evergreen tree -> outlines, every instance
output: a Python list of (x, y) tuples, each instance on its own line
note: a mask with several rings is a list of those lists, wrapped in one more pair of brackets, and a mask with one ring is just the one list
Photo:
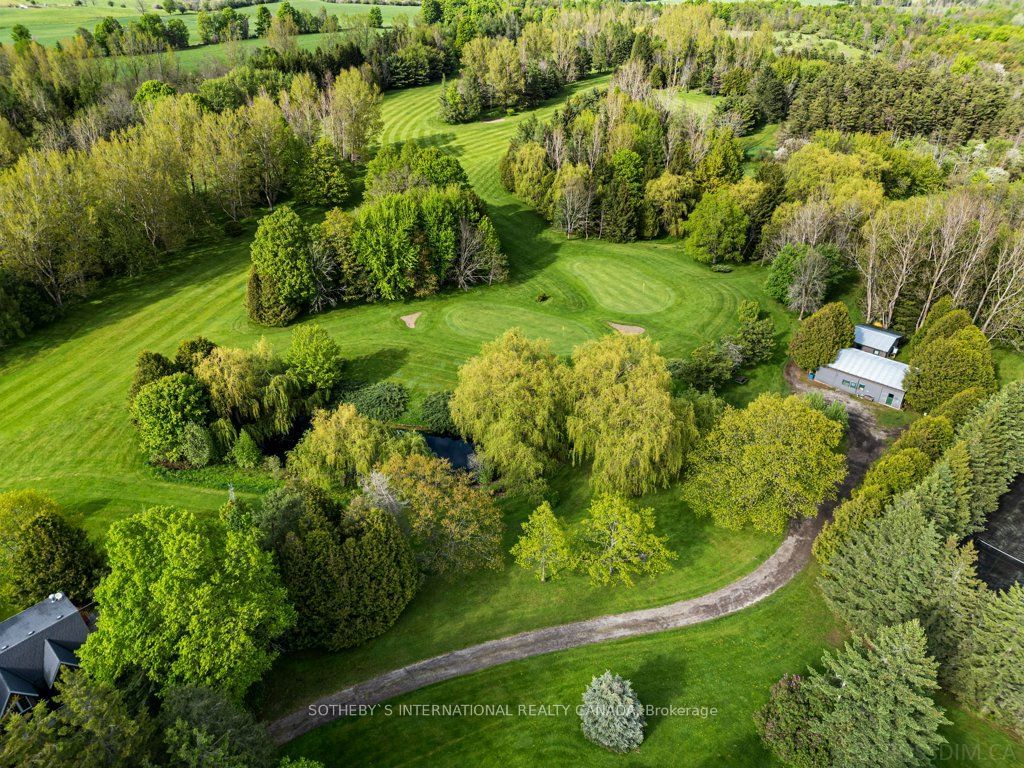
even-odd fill
[(643, 741), (646, 722), (643, 708), (629, 681), (607, 670), (601, 677), (594, 677), (583, 695), (583, 703), (580, 713), (582, 730), (587, 739), (614, 752), (623, 753), (637, 749)]
[(931, 599), (939, 560), (941, 543), (933, 523), (925, 519), (920, 506), (911, 500), (898, 499), (879, 517), (868, 521), (862, 528), (851, 531), (839, 542), (834, 555), (826, 562), (827, 570), (819, 579), (820, 589), (831, 607), (858, 633), (870, 633), (884, 626), (922, 617)]
[(850, 346), (853, 340), (853, 325), (846, 305), (841, 302), (832, 302), (824, 306), (801, 323), (793, 335), (790, 343), (789, 352), (795, 363), (802, 369), (809, 372), (834, 361), (840, 349)]
[(960, 547), (956, 539), (950, 538), (941, 550), (930, 604), (923, 620), (923, 625), (928, 639), (929, 651), (940, 664), (939, 678), (947, 687), (955, 680), (960, 660), (960, 649), (976, 625), (980, 611), (987, 597), (987, 586), (977, 578), (976, 571), (977, 554), (971, 541)]
[(533, 570), (541, 582), (557, 577), (558, 573), (571, 565), (571, 556), (564, 529), (555, 515), (549, 503), (545, 501), (536, 509), (522, 525), (523, 533), (511, 551), (517, 564), (522, 568)]

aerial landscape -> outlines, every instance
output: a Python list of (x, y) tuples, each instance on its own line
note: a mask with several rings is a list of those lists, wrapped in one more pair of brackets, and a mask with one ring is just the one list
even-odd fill
[(312, 0), (0, 0), (0, 767), (332, 768), (336, 766), (635, 766), (857, 768), (1024, 766), (1024, 2), (430, 0), (383, 3)]

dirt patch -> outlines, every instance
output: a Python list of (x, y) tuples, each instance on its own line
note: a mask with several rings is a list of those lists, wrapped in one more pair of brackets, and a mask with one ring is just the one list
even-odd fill
[(608, 324), (617, 331), (625, 335), (637, 335), (645, 333), (645, 328), (641, 326), (615, 323), (609, 321)]
[(504, 117), (497, 117), (499, 118), (494, 118), (483, 121), (486, 124), (495, 124), (504, 122), (508, 118)]
[(839, 401), (844, 402), (851, 417), (855, 414), (860, 417), (860, 428), (871, 433), (876, 441), (886, 441), (897, 436), (902, 428), (884, 428), (878, 425), (876, 409), (884, 407), (808, 379), (807, 375), (790, 360), (785, 367), (784, 374), (787, 384), (796, 393), (815, 392), (822, 394), (826, 402)]
[(412, 329), (416, 327), (416, 323), (418, 319), (422, 314), (422, 312), (416, 312), (411, 314), (403, 316), (400, 318), (405, 324), (408, 328)]

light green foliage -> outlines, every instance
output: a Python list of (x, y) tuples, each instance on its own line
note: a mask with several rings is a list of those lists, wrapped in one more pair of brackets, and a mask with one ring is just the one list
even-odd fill
[(682, 234), (686, 218), (693, 207), (698, 196), (696, 183), (691, 174), (678, 175), (666, 171), (656, 178), (646, 182), (646, 202), (656, 212), (659, 226), (664, 231), (677, 237)]
[(259, 466), (263, 458), (262, 454), (256, 442), (247, 429), (241, 429), (231, 449), (230, 455), (231, 459), (240, 469), (253, 470)]
[(634, 586), (634, 577), (644, 575), (653, 576), (670, 569), (669, 562), (677, 556), (665, 547), (666, 539), (655, 534), (655, 517), (651, 508), (636, 508), (624, 498), (609, 493), (594, 498), (587, 515), (581, 524), (574, 547), (577, 551), (580, 568), (586, 573), (594, 584), (607, 585), (618, 582), (630, 586)]
[(148, 80), (141, 83), (136, 90), (132, 100), (137, 105), (141, 107), (147, 107), (153, 102), (161, 98), (175, 95), (177, 92), (173, 85), (159, 80)]
[[(250, 317), (254, 322), (266, 324), (285, 324), (307, 308), (316, 293), (316, 286), (310, 251), (310, 232), (300, 218), (289, 206), (281, 206), (277, 210), (261, 219), (251, 247), (253, 273), (258, 276), (264, 293), (258, 304), (251, 295), (246, 299)], [(271, 310), (279, 311), (279, 315), (271, 314)]]
[(596, 489), (626, 495), (641, 495), (657, 487), (666, 487), (678, 475), (690, 446), (697, 438), (691, 405), (684, 401), (674, 401), (671, 394), (671, 376), (657, 346), (647, 336), (610, 334), (574, 349), (567, 381), (570, 409), (567, 421), (567, 430), (576, 460), (593, 459), (592, 481)]
[(732, 187), (726, 186), (704, 195), (694, 209), (686, 225), (688, 234), (687, 243), (696, 259), (702, 263), (742, 262), (749, 219)]
[(770, 359), (775, 350), (776, 344), (774, 323), (770, 317), (761, 317), (761, 306), (754, 300), (743, 300), (739, 305), (737, 312), (739, 323), (739, 328), (736, 335), (736, 341), (740, 348), (744, 365), (757, 365)]
[(349, 195), (349, 184), (345, 164), (338, 150), (328, 139), (320, 137), (307, 152), (295, 189), (296, 197), (303, 202), (327, 208), (340, 206), (345, 203)]
[(414, 188), (434, 186), (445, 187), (452, 185), (469, 187), (465, 171), (456, 157), (435, 147), (421, 146), (409, 140), (400, 147), (392, 145), (382, 148), (367, 165), (365, 183), (368, 199), (377, 199), (393, 194), (402, 193)]
[[(915, 341), (914, 349), (905, 383), (908, 402), (919, 411), (929, 411), (940, 406), (961, 391), (977, 387), (988, 394), (996, 388), (995, 369), (990, 345), (983, 333), (972, 325), (968, 325), (948, 336), (925, 334), (922, 342)], [(956, 317), (957, 313), (953, 312), (940, 319), (931, 330), (942, 324), (946, 318)], [(929, 330), (927, 325), (921, 330)]]
[(328, 110), (324, 120), (324, 132), (332, 141), (345, 159), (357, 164), (368, 155), (371, 146), (378, 136), (383, 126), (381, 115), (381, 98), (379, 90), (375, 85), (368, 84), (358, 69), (350, 67), (337, 75), (329, 92)]
[(840, 349), (850, 346), (853, 340), (853, 327), (847, 307), (841, 302), (833, 302), (826, 305), (802, 322), (793, 335), (789, 348), (790, 355), (799, 367), (809, 372), (834, 361)]
[(328, 492), (339, 492), (354, 485), (359, 476), (367, 474), (392, 454), (424, 450), (421, 437), (417, 442), (401, 441), (391, 429), (360, 414), (352, 404), (342, 403), (333, 411), (318, 410), (313, 418), (311, 427), (288, 457), (287, 467), (290, 473), (305, 483)]
[(473, 439), (481, 459), (499, 469), (505, 484), (514, 489), (536, 489), (562, 445), (566, 404), (564, 367), (550, 350), (549, 342), (529, 340), (517, 329), (511, 329), (496, 341), (483, 345), (479, 355), (470, 359), (459, 369), (457, 385), (450, 403), (452, 418), (460, 433)]
[(204, 426), (195, 422), (190, 422), (185, 426), (182, 448), (183, 457), (191, 468), (201, 468), (209, 464), (214, 456), (215, 447), (209, 432)]
[(968, 420), (972, 413), (985, 398), (987, 393), (981, 387), (970, 387), (952, 396), (934, 410), (932, 415), (946, 417), (955, 429), (963, 423)]
[(402, 515), (408, 525), (415, 551), (425, 571), (454, 577), (476, 569), (487, 568), (499, 569), (502, 565), (501, 547), (504, 525), (501, 514), (488, 490), (474, 484), (472, 476), (462, 471), (453, 471), (448, 461), (432, 456), (413, 454), (409, 455), (394, 455), (381, 466), (381, 471), (398, 500), (404, 505)]
[(315, 391), (325, 402), (340, 381), (343, 362), (341, 350), (337, 343), (323, 327), (315, 323), (301, 325), (294, 329), (291, 336), (291, 344), (285, 360), (292, 371), (303, 385)]
[(846, 406), (843, 401), (836, 399), (830, 401), (826, 401), (824, 395), (820, 392), (816, 391), (808, 392), (803, 395), (804, 400), (813, 408), (823, 413), (826, 417), (842, 426), (845, 433), (848, 427), (849, 421), (849, 417)]
[(743, 153), (731, 130), (727, 128), (719, 128), (713, 132), (711, 143), (707, 153), (695, 167), (694, 176), (699, 186), (706, 191), (712, 191), (723, 185), (738, 181), (742, 171)]
[(545, 501), (533, 511), (527, 520), (522, 524), (523, 532), (511, 551), (517, 565), (525, 569), (532, 570), (542, 582), (557, 577), (558, 573), (571, 565), (571, 556), (564, 528), (557, 519), (549, 503)]
[(646, 721), (643, 708), (630, 682), (607, 670), (602, 676), (594, 677), (583, 695), (583, 704), (580, 710), (581, 727), (587, 739), (614, 752), (625, 753), (638, 749), (643, 742)]
[(10, 713), (4, 721), (4, 738), (0, 740), (0, 764), (7, 766), (46, 766), (50, 768), (77, 768), (81, 766), (122, 766), (129, 768), (150, 764), (155, 727), (144, 709), (137, 710), (130, 705), (125, 694), (110, 682), (93, 680), (84, 672), (65, 668), (58, 679), (56, 705), (52, 708), (42, 700), (27, 714)]
[(942, 454), (953, 442), (953, 428), (949, 420), (944, 416), (926, 415), (913, 422), (892, 446), (893, 451), (909, 448), (917, 448), (929, 457), (933, 461), (937, 460)]
[(790, 678), (772, 690), (772, 700), (756, 718), (765, 743), (787, 764), (816, 768), (872, 765), (881, 768), (924, 768), (932, 764), (945, 740), (938, 729), (948, 723), (933, 698), (937, 689), (937, 664), (927, 653), (925, 635), (917, 621), (882, 628), (875, 637), (856, 637), (840, 650), (822, 657), (822, 669), (813, 668), (803, 679)]
[(253, 532), (229, 530), (217, 519), (170, 507), (156, 507), (111, 525), (106, 545), (110, 571), (94, 592), (100, 613), (97, 628), (80, 651), (83, 668), (101, 680), (113, 682), (130, 669), (140, 668), (156, 686), (203, 685), (215, 688), (237, 701), (264, 674), (278, 654), (272, 644), (295, 620), (270, 554), (260, 549)]
[(186, 428), (189, 423), (205, 424), (207, 419), (207, 397), (200, 384), (191, 374), (177, 373), (156, 380), (142, 387), (132, 403), (132, 415), (138, 429), (139, 438), (143, 448), (155, 461), (177, 462), (185, 459), (185, 446)]
[(698, 514), (710, 514), (718, 524), (737, 530), (748, 525), (765, 532), (782, 532), (790, 519), (816, 516), (819, 503), (835, 496), (837, 485), (846, 474), (845, 460), (837, 451), (843, 432), (842, 427), (795, 395), (783, 398), (775, 394), (762, 394), (744, 410), (728, 409), (717, 425), (702, 442), (692, 475), (684, 487), (684, 498)]

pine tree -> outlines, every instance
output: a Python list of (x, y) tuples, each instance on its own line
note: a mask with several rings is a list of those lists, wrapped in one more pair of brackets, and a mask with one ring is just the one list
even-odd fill
[(834, 553), (827, 563), (827, 571), (819, 579), (819, 584), (828, 603), (857, 633), (868, 633), (887, 625), (921, 617), (930, 600), (939, 557), (940, 540), (933, 523), (925, 519), (920, 506), (910, 499), (902, 498), (893, 502), (882, 516), (868, 521), (862, 528), (851, 531), (838, 544)]
[(964, 443), (957, 443), (946, 452), (944, 456), (935, 463), (929, 473), (912, 491), (926, 517), (932, 521), (941, 536), (965, 537), (972, 531), (971, 484), (973, 477), (969, 463), (970, 458)]
[(623, 753), (637, 749), (643, 741), (646, 722), (643, 708), (629, 681), (607, 670), (602, 676), (593, 678), (591, 683), (583, 695), (583, 705), (580, 712), (582, 730), (587, 739), (614, 752)]
[(961, 646), (956, 662), (955, 677), (951, 687), (958, 696), (984, 716), (990, 717), (1012, 729), (1019, 735), (1024, 735), (1024, 630), (1024, 586), (1015, 583), (1008, 591), (986, 592), (977, 619)]
[(933, 588), (932, 600), (923, 622), (928, 639), (929, 651), (940, 664), (939, 680), (948, 685), (955, 679), (959, 658), (959, 649), (976, 624), (978, 615), (986, 597), (987, 587), (977, 578), (976, 571), (977, 554), (972, 542), (960, 547), (955, 538), (950, 538), (940, 552), (938, 569)]
[(543, 502), (522, 525), (523, 533), (511, 551), (518, 565), (523, 568), (533, 570), (542, 582), (557, 576), (559, 571), (569, 567), (571, 560), (571, 556), (564, 529), (554, 514), (549, 502)]

